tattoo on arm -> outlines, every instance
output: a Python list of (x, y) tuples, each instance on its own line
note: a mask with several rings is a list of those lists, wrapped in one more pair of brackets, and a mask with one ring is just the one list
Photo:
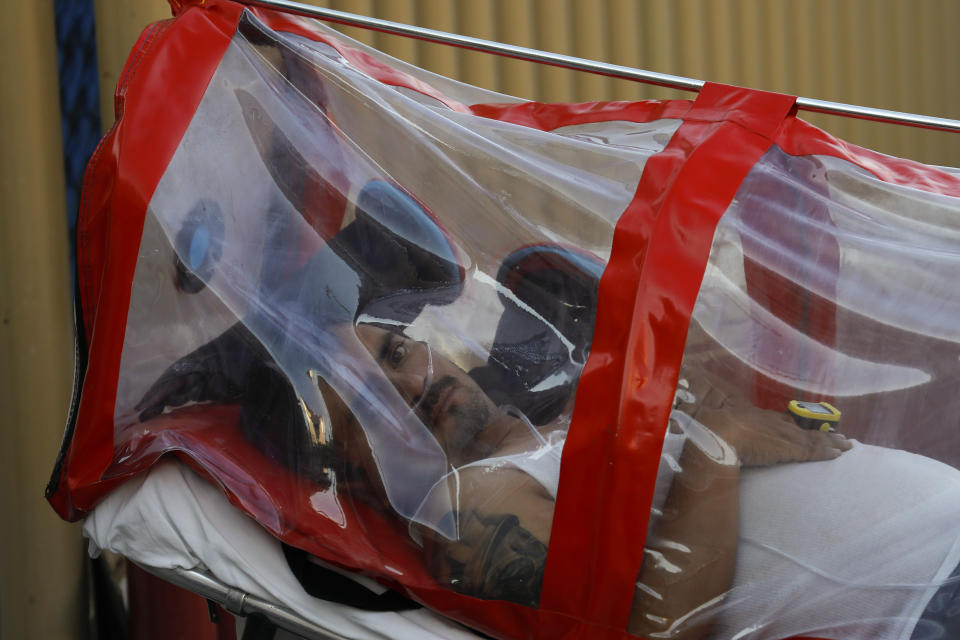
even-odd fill
[(517, 516), (510, 514), (481, 514), (475, 511), (460, 514), (460, 540), (444, 545), (439, 572), (457, 591), (479, 598), (505, 600), (532, 607), (538, 607), (547, 551), (547, 546), (522, 526)]

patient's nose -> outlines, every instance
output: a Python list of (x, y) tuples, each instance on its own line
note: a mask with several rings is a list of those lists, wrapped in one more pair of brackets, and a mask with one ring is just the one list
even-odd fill
[(396, 372), (389, 376), (391, 381), (411, 407), (417, 404), (420, 400), (425, 392), (426, 378), (425, 374), (421, 373), (407, 372)]

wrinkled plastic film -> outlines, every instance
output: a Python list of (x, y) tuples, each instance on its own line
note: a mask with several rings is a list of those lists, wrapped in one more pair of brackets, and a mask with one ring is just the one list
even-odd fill
[[(653, 550), (690, 544), (681, 534), (664, 542), (657, 529), (672, 522), (670, 492), (685, 472), (679, 456), (689, 448), (721, 458), (718, 440), (739, 459), (739, 518), (732, 535), (735, 561), (729, 587), (702, 594), (679, 617), (659, 621), (663, 629), (708, 625), (714, 638), (784, 638), (796, 636), (859, 638), (934, 638), (940, 631), (960, 560), (960, 443), (956, 427), (959, 344), (957, 338), (958, 206), (957, 199), (882, 182), (850, 162), (821, 156), (791, 157), (774, 145), (752, 169), (717, 228), (690, 330), (655, 494), (648, 547)], [(805, 402), (810, 414), (789, 410), (790, 401)], [(703, 571), (693, 561), (677, 573)], [(710, 509), (709, 485), (703, 485), (706, 507)], [(713, 522), (717, 539), (723, 539), (723, 527)]]
[[(115, 459), (106, 476), (120, 476), (146, 458), (174, 449), (187, 455), (273, 533), (309, 532), (336, 562), (378, 567), (390, 579), (404, 581), (404, 564), (381, 547), (378, 562), (336, 555), (354, 544), (373, 552), (385, 521), (407, 539), (403, 553), (421, 555), (433, 576), (454, 590), (535, 605), (540, 585), (536, 574), (503, 590), (511, 559), (475, 552), (491, 535), (541, 558), (546, 546), (562, 446), (578, 377), (590, 349), (597, 283), (609, 253), (615, 223), (633, 198), (646, 159), (666, 146), (679, 121), (587, 123), (544, 132), (467, 115), (408, 87), (395, 88), (372, 79), (329, 45), (270, 31), (248, 16), (233, 40), (150, 203), (134, 278), (115, 409)], [(463, 508), (496, 469), (513, 479), (535, 477), (539, 502), (517, 514)], [(489, 501), (506, 505), (517, 490), (508, 483), (482, 489)], [(543, 459), (541, 472), (524, 469), (528, 451)]]
[[(709, 85), (695, 103), (536, 105), (458, 83), (391, 59), (311, 21), (262, 13), (263, 20), (301, 33), (273, 32), (246, 12), (212, 79), (204, 68), (182, 78), (206, 89), (191, 122), (165, 122), (164, 135), (180, 141), (171, 162), (138, 166), (130, 116), (144, 111), (131, 99), (111, 139), (125, 141), (120, 169), (93, 164), (82, 264), (111, 285), (82, 289), (94, 327), (89, 380), (58, 508), (88, 509), (111, 487), (173, 451), (221, 487), (230, 500), (285, 542), (384, 582), (492, 635), (519, 636), (561, 630), (618, 637), (632, 595), (627, 631), (648, 638), (692, 631), (708, 638), (875, 638), (932, 640), (957, 592), (960, 438), (958, 434), (957, 203), (933, 192), (952, 183), (935, 169), (858, 153), (788, 117), (790, 98)], [(146, 214), (127, 308), (124, 242), (135, 243), (120, 186), (154, 189)], [(209, 2), (178, 17), (190, 32), (172, 44), (197, 43), (202, 25), (233, 28), (241, 8)], [(669, 112), (689, 120), (662, 155), (680, 120), (610, 121), (619, 113), (632, 120)], [(125, 329), (115, 390), (115, 349), (109, 328)], [(811, 147), (850, 158), (789, 155)], [(880, 181), (854, 161), (896, 183), (922, 183), (927, 191)], [(540, 599), (550, 541), (554, 568)], [(702, 272), (703, 278), (688, 329), (685, 322)], [(660, 470), (621, 463), (656, 460)], [(576, 396), (579, 417), (567, 441)], [(603, 295), (597, 286), (609, 260)], [(633, 539), (648, 521), (646, 541)], [(656, 474), (651, 510), (645, 504)]]

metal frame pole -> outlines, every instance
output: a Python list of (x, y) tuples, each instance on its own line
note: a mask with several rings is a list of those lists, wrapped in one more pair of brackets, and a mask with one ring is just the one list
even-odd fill
[(195, 569), (169, 568), (161, 568), (138, 564), (141, 569), (163, 580), (218, 603), (235, 616), (263, 615), (275, 625), (304, 637), (319, 640), (346, 640), (348, 639), (305, 618), (281, 604), (272, 602), (227, 585), (218, 578)]
[[(308, 5), (290, 0), (236, 0), (242, 4), (282, 10), (286, 12), (336, 23), (419, 39), (430, 42), (455, 46), (580, 71), (641, 82), (668, 88), (697, 92), (703, 87), (705, 81), (617, 65), (476, 38)], [(944, 131), (960, 132), (960, 121), (950, 119), (840, 103), (808, 98), (798, 97), (796, 102), (798, 109), (808, 111)]]

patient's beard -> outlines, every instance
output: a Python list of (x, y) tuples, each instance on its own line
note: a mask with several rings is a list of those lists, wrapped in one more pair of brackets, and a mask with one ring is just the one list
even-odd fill
[(490, 447), (478, 439), (490, 422), (490, 411), (486, 403), (476, 392), (470, 392), (469, 401), (463, 404), (452, 407), (449, 414), (458, 421), (458, 427), (450, 437), (448, 444), (448, 451), (462, 457), (468, 450), (471, 454), (470, 458), (482, 458), (493, 452)]
[[(439, 435), (444, 440), (442, 444), (449, 459), (456, 459), (484, 457), (489, 454), (491, 448), (477, 439), (488, 425), (491, 418), (491, 412), (485, 397), (478, 390), (462, 385), (453, 376), (445, 376), (431, 386), (419, 408), (421, 417), (435, 435)], [(466, 393), (466, 400), (452, 405), (445, 416), (456, 424), (456, 428), (450, 434), (439, 434), (439, 426), (430, 424), (429, 417), (442, 394), (449, 387), (454, 387), (458, 390)], [(467, 451), (472, 455), (466, 456)]]

